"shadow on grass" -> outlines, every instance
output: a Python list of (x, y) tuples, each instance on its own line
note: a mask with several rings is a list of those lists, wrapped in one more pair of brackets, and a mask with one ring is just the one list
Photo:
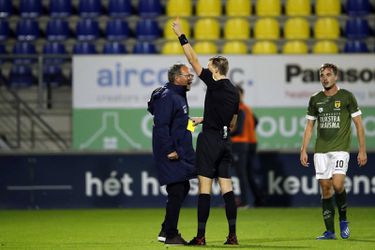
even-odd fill
[(236, 246), (230, 245), (223, 245), (223, 243), (218, 241), (208, 242), (207, 248), (220, 249), (237, 248), (250, 249), (248, 248), (265, 249), (279, 249), (277, 248), (283, 249), (287, 248), (294, 249), (300, 249), (311, 248), (311, 246), (307, 245), (278, 245), (280, 246), (274, 245), (265, 245), (268, 243), (275, 244), (273, 243), (280, 242), (293, 242), (310, 240), (312, 239), (306, 238), (297, 238), (291, 239), (292, 238), (287, 239), (283, 238), (276, 239), (278, 238), (274, 238), (272, 239), (269, 238), (265, 239), (246, 239), (241, 241), (241, 239), (239, 242), (240, 244)]
[(375, 240), (365, 239), (348, 239), (348, 241), (353, 242), (361, 242), (370, 243), (374, 243), (375, 241)]

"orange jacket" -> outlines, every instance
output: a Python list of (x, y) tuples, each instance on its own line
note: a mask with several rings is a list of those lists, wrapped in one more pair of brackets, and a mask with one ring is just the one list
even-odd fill
[(234, 136), (231, 137), (233, 143), (255, 143), (257, 142), (255, 128), (255, 123), (253, 113), (250, 107), (241, 102), (239, 106), (239, 110), (240, 110), (244, 113), (245, 117), (243, 123), (244, 121), (242, 132), (241, 134)]

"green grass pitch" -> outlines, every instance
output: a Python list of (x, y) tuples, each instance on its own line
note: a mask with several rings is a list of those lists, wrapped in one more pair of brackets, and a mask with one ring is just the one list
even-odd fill
[[(164, 209), (92, 209), (90, 210), (0, 210), (0, 249), (133, 249), (137, 250), (152, 249), (168, 249), (165, 245), (156, 241), (164, 213)], [(349, 208), (348, 215), (350, 221), (351, 237), (347, 240), (340, 239), (338, 223), (336, 219), (337, 240), (327, 241), (318, 241), (314, 238), (322, 233), (324, 229), (320, 208), (262, 208), (242, 210), (238, 210), (237, 231), (240, 246), (227, 246), (223, 245), (228, 230), (223, 208), (212, 208), (207, 226), (207, 246), (203, 249), (226, 249), (230, 248), (249, 249), (375, 249), (375, 208)], [(179, 228), (184, 238), (189, 241), (196, 233), (196, 209), (190, 208), (183, 208), (180, 215)], [(172, 246), (168, 248), (178, 249), (195, 247), (179, 246), (181, 247)]]

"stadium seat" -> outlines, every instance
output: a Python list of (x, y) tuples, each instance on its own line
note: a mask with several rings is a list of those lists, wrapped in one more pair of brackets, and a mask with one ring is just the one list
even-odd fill
[(366, 38), (370, 36), (370, 29), (369, 24), (367, 19), (357, 18), (348, 18), (346, 22), (346, 27), (345, 29), (346, 37), (352, 39), (362, 39)]
[(21, 17), (26, 18), (33, 18), (37, 17), (41, 14), (42, 10), (42, 7), (41, 0), (20, 0), (19, 5), (19, 9)]
[(340, 28), (338, 20), (334, 18), (324, 17), (317, 19), (314, 25), (314, 37), (317, 39), (338, 39), (340, 36)]
[(72, 12), (72, 5), (71, 0), (50, 0), (49, 3), (49, 12), (51, 17), (56, 18), (61, 18), (70, 16)]
[(0, 41), (4, 41), (9, 37), (10, 31), (9, 24), (8, 20), (1, 18), (0, 21)]
[(108, 4), (108, 10), (109, 16), (114, 17), (126, 17), (130, 15), (131, 15), (132, 11), (131, 1), (127, 0), (110, 0)]
[[(4, 44), (0, 44), (0, 56), (6, 55), (7, 54), (6, 51), (5, 46)], [(0, 64), (1, 64), (7, 61), (8, 60), (0, 58)], [(1, 75), (1, 70), (0, 69), (0, 74)], [(1, 79), (1, 77), (2, 76), (0, 76), (0, 81)]]
[(314, 44), (313, 49), (313, 53), (318, 54), (335, 54), (339, 53), (339, 50), (337, 45), (335, 42), (327, 40), (322, 40), (324, 41), (318, 41)]
[(221, 16), (222, 12), (222, 9), (221, 0), (197, 0), (196, 7), (196, 16), (201, 17), (217, 17)]
[(347, 53), (368, 53), (369, 51), (369, 50), (365, 41), (361, 40), (347, 40), (344, 47), (344, 52)]
[(36, 54), (35, 44), (25, 41), (17, 41), (14, 45), (12, 51), (13, 54), (18, 55), (24, 55), (27, 57), (23, 58), (16, 58), (12, 61), (16, 64), (30, 64), (36, 61), (36, 58), (31, 58), (26, 56), (31, 56)]
[(0, 0), (0, 18), (6, 18), (12, 15), (13, 13), (13, 6), (11, 0)]
[[(176, 36), (172, 28), (172, 24), (174, 20), (174, 18), (170, 18), (166, 23), (165, 21), (164, 30), (164, 38), (172, 40), (172, 39), (176, 39)], [(183, 18), (180, 18), (180, 23), (185, 35), (189, 38), (191, 33), (190, 32), (190, 24), (187, 19)]]
[(61, 65), (55, 64), (44, 64), (43, 67), (43, 82), (44, 86), (54, 87), (58, 87), (62, 85), (65, 81), (62, 70)]
[(133, 53), (136, 54), (156, 54), (157, 52), (155, 44), (152, 43), (147, 41), (137, 41), (133, 49)]
[(256, 14), (261, 17), (276, 17), (281, 15), (281, 1), (279, 0), (260, 0), (256, 1)]
[(19, 20), (16, 27), (16, 36), (18, 40), (35, 40), (39, 38), (40, 33), (38, 23), (35, 19), (24, 18), (26, 19), (19, 19)]
[(252, 53), (255, 54), (277, 54), (278, 51), (277, 46), (274, 42), (268, 41), (259, 41), (255, 43), (252, 48)]
[[(52, 56), (57, 55), (61, 56), (66, 55), (66, 51), (65, 47), (62, 43), (54, 41), (50, 41), (52, 42), (47, 42), (43, 47), (43, 54), (46, 55)], [(57, 57), (45, 57), (44, 62), (46, 64), (62, 64), (66, 59), (67, 58)]]
[(257, 39), (279, 39), (280, 35), (280, 33), (279, 24), (277, 20), (273, 18), (261, 18), (256, 21), (254, 29), (254, 37)]
[(86, 41), (81, 41), (75, 44), (74, 43), (73, 49), (73, 53), (76, 54), (95, 54), (97, 53), (95, 45), (93, 43)]
[(247, 17), (251, 15), (252, 9), (251, 0), (227, 0), (226, 7), (226, 15), (229, 17)]
[(70, 36), (70, 31), (68, 23), (66, 20), (58, 18), (50, 18), (47, 24), (46, 31), (46, 36), (47, 40), (54, 41), (60, 41), (68, 39)]
[(298, 17), (292, 17), (287, 19), (284, 25), (284, 37), (287, 39), (309, 39), (310, 37), (310, 30), (309, 23), (306, 18)]
[(86, 18), (99, 17), (97, 16), (101, 15), (102, 11), (101, 1), (99, 0), (79, 0), (79, 13), (81, 17)]
[(136, 27), (136, 35), (138, 39), (145, 40), (152, 40), (157, 39), (161, 36), (160, 35), (161, 32), (157, 21), (153, 19), (140, 19), (137, 24)]
[(205, 41), (198, 41), (200, 42), (196, 42), (193, 47), (196, 52), (196, 53), (204, 55), (205, 54), (216, 54), (218, 53), (218, 49), (217, 45), (213, 42)]
[(138, 5), (138, 11), (140, 16), (143, 17), (158, 17), (162, 12), (162, 6), (160, 0), (139, 0)]
[(225, 54), (246, 54), (248, 53), (248, 49), (246, 43), (245, 43), (241, 41), (226, 41), (223, 47), (222, 53)]
[(13, 64), (10, 71), (8, 87), (13, 88), (23, 88), (30, 87), (32, 86), (34, 82), (34, 78), (32, 74), (32, 70), (30, 66), (29, 65), (21, 64)]
[(370, 0), (347, 0), (346, 3), (346, 10), (349, 15), (354, 16), (362, 16), (370, 14), (371, 10)]
[(234, 40), (242, 40), (249, 39), (250, 37), (250, 24), (248, 20), (244, 18), (229, 18), (231, 19), (227, 19), (227, 20), (224, 27), (224, 37), (225, 39)]
[(164, 42), (161, 53), (167, 55), (179, 55), (184, 54), (182, 47), (178, 41), (169, 41), (165, 43)]
[(215, 40), (220, 38), (220, 26), (219, 21), (213, 18), (199, 18), (195, 24), (195, 27), (194, 32), (195, 30), (194, 38), (200, 40)]
[(166, 12), (167, 16), (174, 17), (178, 16), (181, 17), (189, 17), (192, 15), (192, 11), (193, 5), (191, 0), (168, 0), (166, 6)]
[(315, 8), (315, 12), (317, 16), (339, 16), (341, 13), (341, 1), (339, 0), (316, 0)]
[(307, 54), (308, 52), (308, 48), (307, 44), (303, 41), (299, 41), (295, 40), (296, 41), (288, 41), (283, 45), (282, 52), (284, 54)]
[(311, 1), (309, 0), (286, 0), (285, 8), (286, 10), (286, 15), (289, 16), (310, 16), (311, 14)]
[(99, 36), (99, 25), (97, 21), (93, 19), (89, 18), (84, 18), (79, 20), (76, 26), (76, 35), (77, 39), (82, 41), (85, 40), (94, 40), (98, 38)]
[(125, 45), (118, 41), (108, 41), (104, 44), (103, 49), (103, 54), (125, 54), (126, 52), (126, 50)]
[(107, 22), (106, 29), (106, 36), (108, 40), (122, 40), (128, 38), (130, 33), (129, 29), (128, 24), (124, 19), (118, 18), (114, 18), (116, 19), (111, 19)]

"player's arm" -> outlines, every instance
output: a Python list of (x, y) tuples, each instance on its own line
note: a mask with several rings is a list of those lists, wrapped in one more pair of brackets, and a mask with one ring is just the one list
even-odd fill
[(192, 66), (197, 75), (200, 76), (200, 75), (202, 71), (202, 67), (199, 62), (197, 55), (192, 47), (189, 43), (184, 34), (178, 16), (173, 23), (173, 27), (172, 27), (175, 33), (179, 39), (181, 44), (184, 51), (184, 53), (188, 61)]
[(237, 116), (239, 115), (235, 114), (234, 114), (230, 123), (230, 129), (229, 127), (230, 131), (234, 131), (236, 127), (237, 121)]
[(366, 147), (364, 129), (362, 124), (362, 120), (361, 115), (359, 115), (352, 118), (356, 128), (358, 141), (359, 146), (359, 150), (357, 159), (359, 167), (360, 166), (364, 166), (367, 162), (367, 158)]
[(300, 161), (303, 166), (306, 167), (308, 166), (308, 161), (307, 148), (309, 144), (313, 131), (314, 123), (315, 125), (315, 120), (307, 119), (306, 127), (305, 128), (303, 138), (302, 145), (300, 153)]

